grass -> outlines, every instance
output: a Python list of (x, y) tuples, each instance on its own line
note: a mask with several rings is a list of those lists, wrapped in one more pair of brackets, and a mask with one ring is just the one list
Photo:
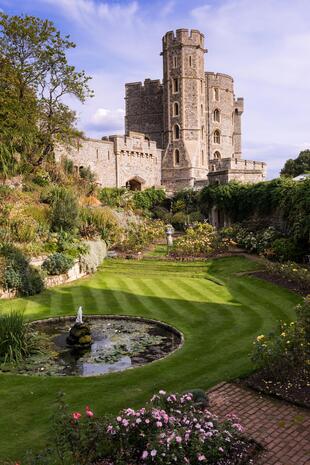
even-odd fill
[(53, 412), (55, 399), (59, 391), (64, 391), (72, 409), (83, 409), (87, 403), (96, 413), (115, 412), (126, 406), (138, 407), (157, 390), (180, 391), (190, 388), (207, 388), (219, 382), (247, 374), (253, 369), (248, 357), (254, 336), (268, 332), (280, 319), (289, 321), (295, 317), (293, 308), (301, 300), (298, 296), (282, 288), (250, 276), (235, 274), (256, 269), (259, 265), (242, 257), (231, 257), (203, 262), (172, 262), (153, 260), (138, 261), (108, 260), (97, 274), (68, 285), (47, 290), (35, 297), (0, 301), (0, 314), (12, 310), (24, 311), (26, 316), (31, 319), (76, 313), (77, 306), (82, 305), (86, 313), (142, 315), (168, 322), (183, 332), (185, 339), (184, 347), (167, 358), (142, 367), (120, 373), (91, 378), (0, 375), (0, 461), (8, 457), (21, 461), (27, 449), (40, 447), (46, 440), (49, 426), (48, 419)]

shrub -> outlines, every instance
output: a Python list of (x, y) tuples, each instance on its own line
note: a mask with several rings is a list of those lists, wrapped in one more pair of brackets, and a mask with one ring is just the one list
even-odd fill
[(299, 265), (293, 262), (283, 263), (269, 262), (269, 260), (266, 264), (267, 271), (293, 283), (302, 291), (306, 294), (310, 294), (310, 271), (307, 267)]
[(16, 312), (11, 312), (6, 315), (0, 315), (0, 360), (4, 363), (18, 363), (20, 362), (31, 354), (39, 350), (38, 339), (35, 333), (31, 332), (28, 325), (26, 324), (22, 313)]
[(135, 208), (143, 210), (151, 210), (165, 200), (166, 196), (165, 191), (161, 189), (150, 188), (143, 191), (135, 191), (133, 194), (133, 203)]
[(39, 271), (30, 265), (28, 259), (19, 250), (12, 246), (5, 245), (0, 248), (0, 253), (4, 258), (5, 262), (4, 269), (2, 276), (2, 284), (5, 290), (10, 290), (17, 291), (19, 294), (27, 296), (36, 294), (41, 292), (44, 287), (44, 283)]
[(100, 191), (99, 196), (99, 198), (104, 206), (105, 205), (112, 207), (124, 207), (128, 198), (132, 196), (132, 192), (129, 191), (125, 188), (104, 188)]
[(42, 267), (49, 275), (59, 275), (65, 273), (72, 267), (74, 263), (73, 259), (61, 253), (56, 253), (50, 256), (43, 262)]
[(205, 223), (198, 223), (192, 227), (190, 227), (186, 230), (185, 235), (180, 238), (175, 240), (172, 250), (172, 254), (179, 256), (202, 256), (210, 253), (220, 248), (220, 247), (224, 248), (224, 242), (220, 240), (214, 227), (209, 224)]
[(90, 167), (83, 167), (79, 170), (79, 174), (81, 178), (91, 183), (95, 181), (96, 175), (91, 171)]
[(271, 245), (271, 253), (272, 257), (279, 261), (284, 262), (292, 260), (298, 260), (302, 256), (302, 252), (298, 248), (296, 244), (292, 239), (288, 238), (277, 238)]
[(278, 379), (286, 379), (290, 370), (295, 370), (299, 368), (306, 370), (309, 362), (309, 353), (310, 335), (309, 331), (310, 311), (310, 298), (304, 300), (303, 304), (296, 308), (298, 317), (296, 322), (292, 322), (288, 324), (284, 322), (280, 323), (278, 328), (267, 335), (260, 335), (255, 338), (253, 351), (251, 357), (256, 367), (266, 369), (270, 371), (276, 370)]
[(51, 226), (53, 231), (62, 231), (72, 232), (78, 225), (78, 215), (79, 213), (77, 200), (74, 194), (70, 191), (66, 189), (61, 187), (56, 187), (51, 194), (52, 195), (51, 212)]
[(131, 223), (127, 230), (125, 232), (125, 237), (120, 246), (121, 249), (127, 252), (140, 252), (157, 239), (164, 237), (165, 231), (165, 227), (164, 223), (160, 220), (153, 220), (145, 219), (137, 223)]
[(119, 223), (116, 217), (111, 209), (107, 207), (99, 208), (89, 208), (85, 207), (85, 208), (80, 209), (80, 220), (79, 231), (82, 237), (90, 238), (99, 237), (106, 242), (109, 246), (115, 243), (120, 240), (121, 230)]
[(171, 218), (171, 222), (174, 227), (179, 230), (184, 230), (186, 225), (189, 223), (189, 215), (188, 215), (182, 211), (177, 211), (179, 212), (174, 213), (172, 217)]
[(31, 465), (50, 465), (58, 463), (69, 465), (88, 465), (92, 463), (107, 463), (115, 465), (144, 465), (155, 464), (160, 465), (185, 464), (198, 465), (205, 462), (211, 465), (233, 465), (244, 463), (249, 450), (248, 443), (242, 434), (243, 429), (236, 416), (231, 414), (221, 421), (200, 403), (195, 402), (192, 393), (166, 395), (165, 391), (160, 391), (146, 405), (138, 410), (130, 408), (123, 410), (114, 418), (97, 417), (87, 405), (84, 412), (75, 411), (71, 414), (62, 401), (54, 418), (50, 447), (31, 461)]

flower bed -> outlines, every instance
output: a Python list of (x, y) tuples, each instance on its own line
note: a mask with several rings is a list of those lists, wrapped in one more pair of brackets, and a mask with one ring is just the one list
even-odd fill
[(278, 328), (268, 335), (259, 335), (254, 342), (254, 347), (252, 355), (252, 359), (259, 370), (245, 380), (246, 384), (262, 392), (273, 395), (306, 407), (310, 407), (310, 393), (309, 389), (310, 381), (309, 371), (310, 365), (309, 353), (310, 343), (310, 300), (308, 297), (301, 306), (300, 304), (296, 309), (298, 317), (296, 322), (287, 323), (281, 322)]
[(200, 391), (178, 395), (159, 391), (144, 407), (137, 410), (130, 408), (123, 410), (114, 418), (96, 417), (88, 405), (84, 413), (78, 412), (70, 413), (61, 402), (53, 430), (54, 436), (50, 441), (56, 449), (50, 448), (26, 463), (35, 464), (54, 464), (58, 458), (59, 463), (86, 465), (93, 463), (100, 465), (162, 465), (183, 464), (197, 465), (201, 464), (216, 465), (251, 465), (258, 449), (257, 444), (243, 436), (243, 429), (236, 416), (231, 414), (221, 421), (206, 408), (206, 396)]

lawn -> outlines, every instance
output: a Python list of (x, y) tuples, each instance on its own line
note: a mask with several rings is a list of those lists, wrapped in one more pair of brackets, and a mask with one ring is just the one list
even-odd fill
[(78, 306), (82, 305), (86, 314), (91, 313), (140, 315), (168, 322), (184, 333), (185, 343), (182, 348), (167, 358), (142, 367), (123, 372), (94, 378), (17, 376), (0, 374), (0, 461), (8, 457), (21, 460), (28, 449), (40, 447), (45, 441), (49, 425), (48, 420), (54, 409), (53, 404), (59, 391), (65, 391), (68, 403), (75, 409), (83, 408), (88, 403), (96, 413), (115, 412), (126, 406), (138, 407), (157, 390), (180, 391), (191, 388), (208, 388), (218, 382), (246, 374), (253, 369), (248, 357), (254, 336), (268, 332), (277, 321), (294, 319), (294, 306), (301, 300), (291, 292), (253, 277), (236, 274), (256, 269), (259, 265), (243, 257), (230, 257), (204, 262), (171, 262), (156, 260), (133, 261), (107, 260), (97, 274), (68, 285), (47, 290), (38, 296), (7, 301), (0, 301), (0, 312), (16, 309), (24, 310), (29, 319), (33, 319), (75, 313)]

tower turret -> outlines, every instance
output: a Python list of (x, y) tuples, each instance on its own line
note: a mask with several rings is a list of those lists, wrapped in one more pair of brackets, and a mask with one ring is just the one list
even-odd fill
[(204, 35), (197, 30), (179, 29), (175, 33), (170, 31), (163, 38), (163, 64), (164, 74), (163, 78), (164, 96), (164, 144), (166, 148), (163, 160), (163, 184), (179, 189), (183, 187), (193, 186), (195, 179), (207, 179), (208, 161), (206, 145), (205, 110), (205, 86), (204, 55), (206, 51), (204, 47)]

